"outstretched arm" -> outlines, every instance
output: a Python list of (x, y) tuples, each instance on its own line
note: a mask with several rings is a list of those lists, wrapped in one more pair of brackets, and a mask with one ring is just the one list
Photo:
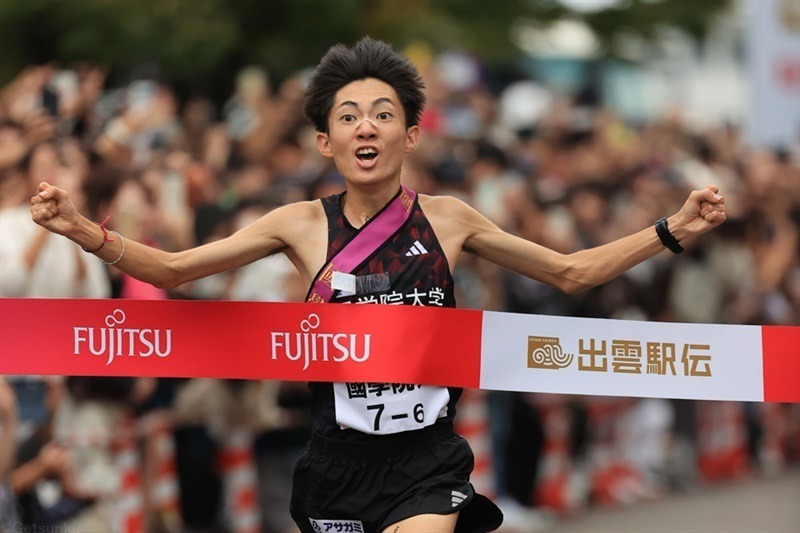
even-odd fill
[[(476, 211), (463, 204), (460, 210), (460, 223), (466, 232), (463, 249), (508, 269), (549, 284), (563, 291), (571, 293), (582, 291), (609, 281), (632, 267), (664, 250), (664, 246), (654, 227), (649, 227), (637, 233), (601, 246), (565, 255), (504, 232)], [(724, 198), (717, 194), (718, 190), (714, 185), (705, 189), (692, 192), (680, 211), (667, 219), (669, 231), (678, 241), (704, 233), (723, 223), (726, 218)]]
[(116, 267), (136, 278), (162, 288), (171, 288), (182, 283), (223, 271), (239, 267), (287, 248), (285, 237), (292, 226), (291, 222), (302, 216), (300, 212), (309, 207), (302, 204), (292, 204), (273, 211), (252, 224), (224, 239), (195, 248), (175, 253), (165, 252), (108, 232), (108, 237), (114, 241), (104, 241), (104, 233), (100, 226), (90, 221), (78, 213), (66, 191), (45, 183), (39, 185), (38, 194), (31, 199), (31, 211), (33, 220), (50, 231), (65, 236), (96, 255), (105, 262), (113, 262)]

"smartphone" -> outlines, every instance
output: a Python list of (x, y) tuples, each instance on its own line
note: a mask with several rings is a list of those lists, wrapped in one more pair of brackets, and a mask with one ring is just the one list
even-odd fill
[(69, 70), (59, 70), (54, 73), (50, 80), (48, 86), (59, 95), (60, 101), (64, 104), (69, 105), (73, 103), (75, 99), (79, 97), (79, 79), (76, 72)]
[(59, 115), (59, 96), (58, 92), (49, 86), (45, 86), (42, 90), (41, 95), (41, 103), (42, 107), (49, 116), (56, 117)]

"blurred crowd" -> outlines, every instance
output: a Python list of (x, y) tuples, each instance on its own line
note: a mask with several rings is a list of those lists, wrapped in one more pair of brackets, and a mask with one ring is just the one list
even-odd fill
[[(728, 222), (675, 257), (667, 251), (606, 285), (572, 296), (465, 255), (455, 272), (460, 307), (565, 316), (733, 324), (800, 324), (800, 143), (770, 150), (747, 147), (734, 124), (695, 129), (676, 109), (644, 124), (631, 124), (615, 114), (591, 88), (565, 98), (524, 77), (500, 88), (478, 70), (445, 55), (418, 64), (427, 85), (428, 104), (421, 123), (422, 141), (403, 166), (403, 183), (420, 193), (454, 195), (474, 206), (507, 231), (567, 254), (638, 231), (677, 210), (691, 189), (716, 184), (726, 199)], [(173, 252), (224, 237), (279, 205), (341, 192), (344, 179), (316, 149), (315, 135), (301, 111), (308, 70), (276, 83), (262, 67), (245, 67), (232, 82), (230, 97), (219, 105), (200, 94), (179, 99), (168, 81), (156, 75), (137, 75), (113, 88), (102, 65), (79, 64), (68, 67), (30, 66), (0, 91), (0, 296), (9, 297), (192, 299), (302, 301), (306, 290), (288, 259), (280, 255), (164, 292), (105, 266), (68, 240), (50, 234), (30, 221), (29, 200), (43, 180), (68, 190), (81, 212), (130, 238)], [(9, 376), (0, 379), (0, 526), (14, 532), (15, 524), (75, 527), (74, 531), (294, 531), (287, 509), (293, 465), (309, 435), (308, 398), (304, 384), (247, 381)], [(478, 453), (490, 471), (482, 489), (496, 496), (506, 512), (509, 531), (534, 531), (549, 518), (588, 506), (625, 504), (725, 479), (781, 471), (800, 458), (800, 405), (571, 397), (474, 391), (473, 398), (484, 410), (479, 422), (491, 446)]]

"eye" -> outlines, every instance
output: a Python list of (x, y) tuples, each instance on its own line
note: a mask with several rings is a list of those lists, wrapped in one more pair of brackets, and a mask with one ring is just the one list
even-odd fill
[(382, 112), (378, 114), (376, 118), (380, 120), (387, 120), (391, 118), (392, 117), (391, 113), (387, 112)]
[(340, 119), (342, 122), (349, 123), (355, 122), (356, 119), (354, 115), (350, 114), (344, 114)]

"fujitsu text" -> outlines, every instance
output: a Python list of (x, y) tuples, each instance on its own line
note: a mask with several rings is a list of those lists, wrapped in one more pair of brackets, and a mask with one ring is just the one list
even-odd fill
[(172, 330), (168, 329), (132, 328), (121, 327), (126, 318), (125, 313), (117, 308), (113, 313), (107, 316), (105, 322), (108, 327), (85, 327), (81, 326), (73, 327), (73, 354), (78, 355), (88, 349), (89, 353), (95, 356), (103, 356), (107, 357), (106, 366), (110, 365), (116, 357), (141, 357), (146, 358), (152, 355), (163, 358), (170, 355), (172, 348)]
[(318, 327), (320, 323), (318, 315), (311, 313), (307, 319), (301, 322), (301, 332), (271, 332), (271, 360), (277, 360), (280, 356), (292, 361), (303, 361), (303, 370), (307, 369), (312, 362), (332, 362), (341, 363), (349, 359), (358, 363), (366, 361), (370, 356), (371, 334), (335, 333), (319, 333), (311, 331)]

